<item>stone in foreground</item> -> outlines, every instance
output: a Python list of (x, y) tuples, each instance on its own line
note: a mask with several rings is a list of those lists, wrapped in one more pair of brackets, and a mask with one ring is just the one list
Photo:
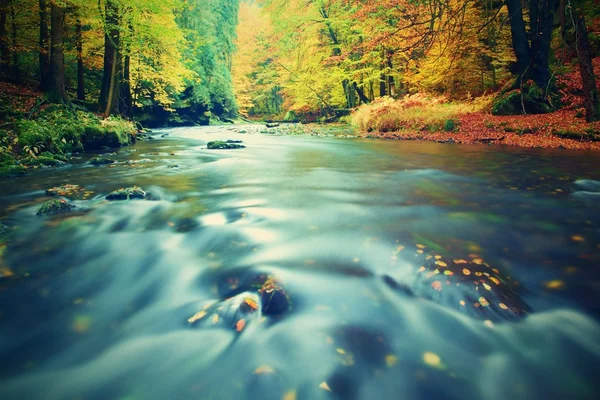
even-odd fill
[(146, 199), (146, 192), (139, 187), (135, 186), (128, 188), (122, 188), (114, 191), (107, 195), (106, 199), (111, 201), (118, 200), (142, 199)]
[(50, 200), (46, 202), (38, 209), (37, 214), (39, 216), (44, 216), (57, 214), (71, 211), (71, 210), (77, 206), (68, 203), (67, 201), (63, 200), (53, 199), (55, 200)]
[(207, 143), (207, 149), (234, 149), (245, 148), (245, 146), (241, 144), (238, 143), (241, 141), (237, 141), (229, 140), (227, 141), (211, 141)]

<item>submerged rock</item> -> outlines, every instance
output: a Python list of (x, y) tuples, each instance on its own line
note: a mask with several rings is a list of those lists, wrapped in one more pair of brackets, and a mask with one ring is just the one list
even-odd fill
[(229, 140), (227, 141), (211, 141), (207, 143), (207, 149), (234, 149), (245, 148), (245, 146), (238, 143), (241, 143), (241, 141), (235, 141)]
[(146, 198), (146, 192), (138, 186), (134, 186), (129, 188), (122, 188), (114, 191), (107, 195), (106, 199), (111, 201), (118, 200), (142, 199)]
[(50, 200), (44, 203), (38, 210), (36, 214), (40, 216), (52, 215), (71, 211), (74, 208), (76, 208), (76, 206), (69, 203), (65, 200), (53, 199), (55, 200)]
[(114, 160), (102, 157), (95, 157), (91, 159), (90, 159), (89, 163), (93, 165), (106, 165), (115, 163), (116, 161)]

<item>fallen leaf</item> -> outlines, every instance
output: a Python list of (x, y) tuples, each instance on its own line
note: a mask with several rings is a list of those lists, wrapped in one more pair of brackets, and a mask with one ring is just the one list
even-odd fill
[(219, 320), (219, 316), (218, 314), (214, 314), (212, 319), (212, 323), (215, 324), (217, 324)]
[(432, 352), (426, 352), (424, 353), (423, 354), (423, 361), (428, 365), (432, 367), (439, 368), (443, 367), (442, 366), (442, 365), (440, 357), (436, 354)]
[(331, 390), (327, 383), (324, 381), (319, 385), (319, 389), (320, 388), (327, 391), (331, 392)]
[(466, 268), (465, 267), (462, 271), (464, 275), (470, 275), (471, 273), (472, 272), (468, 269)]
[(387, 354), (389, 355), (386, 355), (385, 359), (387, 367), (392, 367), (397, 364), (398, 360), (398, 359), (395, 355), (391, 354)]
[(467, 261), (463, 259), (457, 259), (452, 261), (456, 264), (467, 264)]
[(207, 313), (204, 311), (200, 311), (190, 318), (188, 320), (189, 323), (193, 323), (198, 320), (204, 317)]
[(276, 372), (269, 366), (265, 365), (262, 366), (258, 367), (254, 372), (254, 374), (268, 374)]
[(282, 400), (296, 400), (297, 394), (296, 395), (296, 390), (291, 390), (287, 392), (286, 392), (283, 397)]
[(499, 303), (499, 307), (502, 309), (506, 310), (508, 309), (508, 305), (507, 307), (504, 303)]
[(572, 240), (576, 242), (580, 242), (585, 241), (585, 238), (579, 235), (574, 235), (571, 237), (571, 241)]
[(480, 305), (486, 307), (490, 305), (488, 301), (482, 296), (478, 298)]
[(553, 281), (545, 282), (545, 287), (552, 290), (562, 289), (565, 285), (564, 281), (560, 280), (551, 280)]
[(258, 309), (258, 305), (254, 300), (250, 298), (246, 298), (245, 301), (245, 303), (255, 310)]
[(448, 265), (445, 262), (441, 261), (440, 262), (439, 260), (435, 262), (435, 264), (441, 266), (441, 267), (445, 267)]
[(241, 332), (244, 328), (246, 324), (246, 321), (244, 319), (240, 319), (236, 324), (236, 330), (239, 332)]

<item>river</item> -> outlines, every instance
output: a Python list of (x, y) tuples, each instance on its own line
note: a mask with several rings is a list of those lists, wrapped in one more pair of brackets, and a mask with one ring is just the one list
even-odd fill
[[(155, 139), (117, 150), (114, 165), (91, 166), (86, 154), (67, 166), (35, 171), (22, 178), (0, 182), (0, 399), (386, 399), (591, 399), (600, 397), (596, 374), (600, 366), (600, 154), (571, 151), (253, 133), (252, 126), (165, 129), (156, 131)], [(77, 208), (71, 212), (48, 217), (35, 216), (48, 188), (68, 183), (85, 189), (67, 197)], [(105, 196), (113, 190), (136, 184), (150, 194), (146, 200), (106, 201)], [(234, 150), (206, 150), (208, 140), (242, 140), (247, 148)]]

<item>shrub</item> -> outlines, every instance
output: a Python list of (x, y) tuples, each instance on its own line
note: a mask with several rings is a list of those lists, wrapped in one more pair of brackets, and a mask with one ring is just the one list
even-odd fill
[(482, 103), (448, 103), (445, 97), (431, 97), (421, 94), (416, 94), (397, 100), (386, 98), (379, 99), (370, 104), (359, 107), (352, 116), (352, 124), (361, 131), (368, 132), (374, 131), (387, 132), (397, 131), (405, 129), (422, 130), (443, 130), (450, 131), (455, 130), (458, 116), (466, 113), (479, 111), (486, 105)]

